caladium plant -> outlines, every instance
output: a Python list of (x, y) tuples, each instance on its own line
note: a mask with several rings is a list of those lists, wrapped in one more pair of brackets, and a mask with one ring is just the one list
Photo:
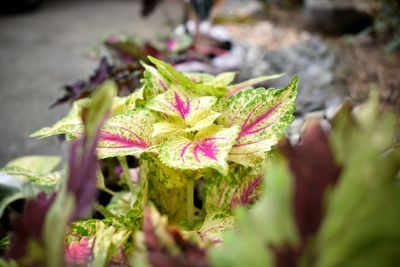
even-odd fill
[[(182, 190), (180, 202), (187, 202), (187, 205), (175, 205), (174, 211), (169, 208), (161, 209), (170, 216), (170, 220), (175, 221), (177, 214), (187, 214), (186, 223), (192, 227), (194, 221), (193, 192), (197, 182), (201, 179), (206, 181), (205, 199), (212, 200), (213, 196), (207, 196), (206, 192), (223, 193), (218, 191), (225, 185), (229, 187), (230, 178), (233, 174), (229, 170), (243, 168), (252, 173), (247, 181), (242, 181), (245, 196), (240, 196), (240, 192), (229, 190), (232, 199), (224, 207), (228, 209), (241, 202), (251, 202), (260, 183), (251, 181), (261, 174), (256, 171), (261, 170), (269, 151), (285, 133), (286, 129), (293, 119), (294, 103), (297, 91), (297, 78), (293, 77), (291, 81), (286, 87), (277, 89), (253, 88), (255, 84), (277, 76), (266, 76), (236, 84), (231, 84), (235, 77), (234, 73), (224, 73), (217, 76), (196, 73), (188, 74), (177, 71), (170, 65), (156, 58), (148, 57), (152, 65), (143, 64), (145, 69), (143, 85), (139, 90), (126, 97), (116, 97), (113, 101), (112, 115), (100, 130), (96, 153), (100, 159), (115, 157), (134, 156), (141, 159), (142, 163), (151, 157), (152, 169), (147, 172), (142, 171), (142, 180), (152, 177), (159, 180), (150, 182), (148, 190), (160, 192), (160, 188), (154, 188), (155, 184), (168, 190)], [(75, 139), (83, 134), (82, 112), (91, 106), (91, 99), (87, 98), (75, 103), (72, 111), (68, 116), (52, 126), (38, 131), (31, 136), (41, 138), (57, 134), (65, 134), (68, 139)], [(154, 203), (166, 203), (171, 200), (160, 199), (166, 194), (155, 194), (149, 193)], [(116, 87), (115, 83), (107, 81), (101, 87)], [(217, 175), (219, 183), (210, 183)], [(150, 175), (153, 171), (158, 175)]]

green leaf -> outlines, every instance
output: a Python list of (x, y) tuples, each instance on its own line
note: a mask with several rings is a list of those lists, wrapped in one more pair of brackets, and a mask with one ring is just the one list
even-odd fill
[(238, 127), (234, 126), (230, 128), (224, 128), (214, 125), (198, 132), (193, 141), (184, 137), (172, 137), (160, 146), (160, 154), (159, 156), (162, 162), (171, 168), (185, 170), (195, 170), (205, 168), (214, 168), (222, 173), (226, 173), (228, 169), (227, 159), (229, 151), (230, 151), (239, 131)]
[(63, 265), (64, 253), (64, 238), (65, 228), (67, 227), (68, 221), (73, 211), (75, 204), (74, 197), (71, 195), (64, 192), (59, 192), (57, 197), (55, 201), (51, 207), (46, 215), (44, 226), (44, 230), (43, 234), (44, 244), (46, 255), (45, 259), (48, 267), (57, 267)]
[(399, 254), (400, 230), (398, 226), (400, 221), (400, 189), (398, 185), (398, 177), (400, 162), (400, 152), (395, 149), (385, 154), (381, 153), (389, 147), (396, 133), (396, 119), (393, 113), (380, 113), (378, 107), (378, 98), (373, 94), (369, 101), (362, 107), (353, 113), (346, 107), (340, 111), (334, 119), (332, 132), (330, 136), (337, 159), (343, 165), (342, 173), (339, 183), (330, 195), (326, 210), (326, 217), (321, 227), (318, 239), (318, 246), (323, 247), (316, 266), (327, 266), (325, 267), (345, 265), (365, 267), (380, 266), (396, 266), (400, 264)]
[(138, 156), (152, 146), (152, 138), (153, 125), (155, 122), (155, 118), (150, 111), (143, 110), (134, 111), (116, 115), (109, 120), (107, 122), (101, 130), (99, 140), (97, 147), (97, 154), (100, 159), (110, 157), (130, 155)]
[(117, 86), (115, 82), (111, 81), (107, 81), (100, 85), (95, 92), (92, 102), (91, 102), (87, 117), (87, 121), (85, 121), (85, 133), (87, 138), (91, 140), (95, 135), (98, 130), (98, 127), (104, 122), (106, 114), (110, 110), (117, 92)]
[(149, 56), (148, 59), (155, 65), (158, 70), (158, 71), (167, 82), (168, 80), (168, 85), (172, 84), (176, 85), (180, 85), (180, 86), (189, 90), (195, 86), (195, 83), (182, 73), (174, 69), (171, 65), (153, 57)]
[(292, 81), (285, 88), (279, 89), (270, 89), (266, 90), (262, 88), (245, 90), (220, 102), (220, 108), (219, 109), (222, 114), (219, 120), (226, 128), (235, 125), (241, 126), (241, 130), (229, 156), (229, 160), (247, 166), (255, 166), (261, 163), (265, 157), (265, 153), (271, 149), (284, 134), (288, 126), (294, 119), (293, 113), (295, 108), (295, 100), (297, 92), (297, 78), (293, 77)]

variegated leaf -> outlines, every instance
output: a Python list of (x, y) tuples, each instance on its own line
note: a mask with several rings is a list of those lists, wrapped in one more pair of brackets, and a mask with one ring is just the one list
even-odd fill
[(167, 91), (169, 83), (168, 82), (158, 71), (157, 69), (152, 66), (145, 64), (141, 64), (143, 65), (145, 69), (144, 73), (144, 77), (143, 81), (145, 86), (153, 91), (154, 95), (157, 95), (163, 92)]
[(231, 210), (238, 206), (250, 207), (259, 197), (261, 192), (262, 176), (264, 169), (264, 164), (263, 164), (256, 168), (250, 168), (234, 163), (229, 165), (229, 171), (226, 175), (214, 174), (212, 179), (205, 179), (203, 190), (203, 207), (207, 213), (223, 210)]
[(136, 111), (119, 114), (111, 118), (104, 126), (101, 130), (99, 140), (97, 147), (97, 153), (99, 158), (105, 158), (119, 156), (132, 155), (137, 156), (148, 149), (152, 144), (152, 138), (153, 125), (155, 122), (155, 118), (151, 112), (144, 110), (140, 110)]
[(194, 97), (180, 90), (171, 88), (171, 89), (153, 99), (148, 106), (148, 108), (162, 113), (170, 117), (166, 122), (162, 122), (155, 126), (156, 131), (155, 134), (161, 133), (164, 135), (176, 134), (180, 128), (182, 133), (196, 131), (200, 130), (209, 126), (221, 115), (211, 109), (216, 101), (216, 97)]
[(247, 166), (253, 166), (257, 165), (263, 161), (265, 154), (282, 136), (293, 119), (293, 114), (295, 107), (295, 100), (297, 92), (297, 78), (293, 77), (291, 81), (285, 88), (264, 90), (264, 88), (250, 89), (242, 91), (235, 95), (230, 97), (225, 101), (220, 101), (220, 107), (222, 115), (219, 121), (226, 127), (230, 127), (234, 125), (238, 125), (242, 128), (229, 156), (229, 160)]
[(186, 170), (193, 170), (207, 168), (214, 168), (222, 173), (226, 173), (228, 168), (227, 160), (228, 154), (231, 149), (234, 142), (238, 135), (239, 127), (235, 126), (228, 128), (223, 128), (219, 126), (213, 125), (198, 132), (193, 140), (191, 140), (181, 136), (171, 138), (162, 144), (160, 148), (160, 158), (163, 163), (172, 168)]

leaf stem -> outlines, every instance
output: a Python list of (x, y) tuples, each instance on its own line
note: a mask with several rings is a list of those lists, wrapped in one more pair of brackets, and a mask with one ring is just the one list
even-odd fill
[(126, 157), (118, 157), (118, 160), (121, 165), (123, 173), (122, 173), (124, 178), (125, 178), (127, 184), (132, 195), (134, 195), (135, 191), (134, 185), (132, 181), (128, 165), (126, 159)]
[(191, 176), (187, 181), (186, 202), (187, 200), (187, 219), (188, 227), (191, 228), (193, 227), (194, 213), (194, 180)]

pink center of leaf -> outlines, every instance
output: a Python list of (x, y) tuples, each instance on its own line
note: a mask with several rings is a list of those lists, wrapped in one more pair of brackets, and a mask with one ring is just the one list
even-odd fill
[(265, 127), (257, 128), (257, 127), (270, 117), (279, 107), (282, 103), (280, 103), (272, 107), (258, 117), (252, 121), (250, 123), (250, 119), (254, 112), (263, 104), (260, 104), (254, 108), (252, 112), (249, 114), (244, 123), (241, 129), (241, 131), (239, 135), (238, 140), (244, 137), (244, 136), (260, 132), (260, 131), (264, 130), (269, 127), (273, 123), (270, 123), (264, 126)]
[(175, 103), (173, 104), (174, 108), (178, 111), (181, 117), (185, 119), (189, 113), (190, 111), (190, 102), (188, 98), (187, 97), (185, 102), (176, 92), (174, 93), (175, 99)]
[(199, 163), (199, 153), (206, 157), (211, 159), (217, 161), (216, 154), (218, 151), (217, 147), (214, 141), (217, 138), (207, 138), (203, 140), (202, 140), (196, 144), (193, 150), (194, 156), (197, 162), (198, 161)]
[[(100, 142), (108, 142), (114, 144), (105, 146), (108, 148), (138, 148), (143, 149), (149, 147), (149, 146), (141, 137), (134, 133), (132, 133), (135, 137), (137, 139), (131, 139), (127, 137), (113, 133), (105, 131), (102, 131), (100, 137)], [(102, 148), (101, 144), (98, 147)]]

